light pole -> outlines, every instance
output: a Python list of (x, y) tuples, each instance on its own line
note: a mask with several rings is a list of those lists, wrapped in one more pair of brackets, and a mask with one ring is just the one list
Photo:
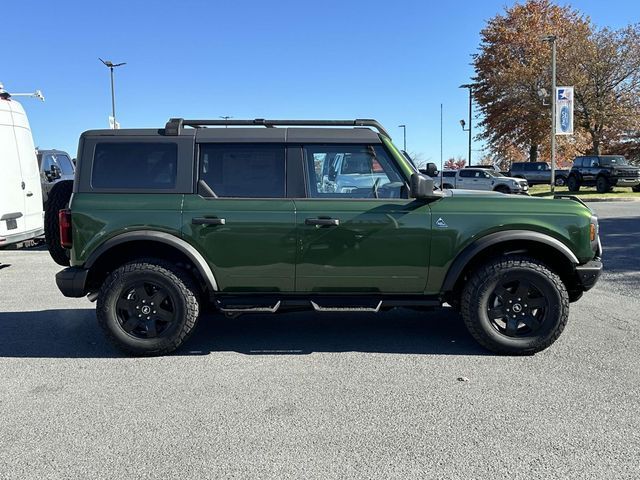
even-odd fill
[(469, 100), (468, 123), (468, 128), (465, 128), (465, 120), (460, 120), (463, 131), (468, 131), (468, 162), (470, 167), (472, 164), (471, 152), (472, 140), (472, 92), (473, 84), (462, 84), (459, 88), (469, 88)]
[[(228, 121), (228, 120), (233, 118), (234, 117), (230, 116), (226, 115), (228, 116), (219, 116), (219, 118), (224, 119), (222, 120)], [(225, 125), (225, 128), (228, 128), (228, 125)]]
[(556, 137), (555, 139), (556, 131), (556, 43), (557, 37), (554, 35), (548, 35), (541, 38), (542, 41), (550, 43), (552, 52), (551, 97), (551, 115), (552, 119), (551, 126), (551, 167), (550, 190), (552, 194), (555, 192), (555, 178), (556, 156)]
[(113, 126), (114, 130), (116, 127), (115, 100), (114, 83), (114, 68), (117, 67), (122, 66), (126, 64), (126, 62), (114, 64), (109, 60), (102, 60), (100, 57), (99, 59), (102, 63), (110, 69), (111, 91), (112, 108)]
[(404, 129), (403, 130), (403, 149), (406, 153), (406, 125), (404, 124), (402, 124), (397, 127)]

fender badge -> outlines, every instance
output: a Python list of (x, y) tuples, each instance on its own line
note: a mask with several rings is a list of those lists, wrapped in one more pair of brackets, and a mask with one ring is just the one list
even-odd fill
[(440, 217), (440, 219), (439, 217), (435, 223), (436, 226), (440, 228), (447, 228), (448, 226), (444, 220)]

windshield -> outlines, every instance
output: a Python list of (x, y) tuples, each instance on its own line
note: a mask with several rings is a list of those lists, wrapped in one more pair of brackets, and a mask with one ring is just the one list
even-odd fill
[(486, 170), (486, 171), (490, 176), (495, 177), (504, 177), (504, 175), (498, 172), (491, 170)]
[(629, 165), (625, 157), (621, 156), (616, 156), (614, 157), (601, 157), (600, 165), (605, 166), (617, 166), (615, 165), (623, 166), (627, 166)]

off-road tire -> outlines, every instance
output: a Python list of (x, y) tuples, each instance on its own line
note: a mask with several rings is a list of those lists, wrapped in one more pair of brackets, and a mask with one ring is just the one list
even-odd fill
[[(539, 260), (524, 256), (511, 256), (495, 259), (479, 267), (472, 273), (463, 289), (461, 300), (461, 313), (466, 326), (471, 335), (484, 347), (496, 353), (515, 355), (530, 355), (545, 349), (555, 342), (566, 326), (569, 312), (569, 296), (565, 286), (559, 276)], [(515, 276), (532, 282), (536, 286), (546, 291), (540, 292), (548, 303), (548, 310), (539, 328), (527, 336), (516, 337), (508, 336), (497, 329), (489, 318), (488, 301), (495, 293), (495, 288), (508, 275)]]
[(635, 185), (637, 186), (633, 186), (632, 189), (633, 192), (640, 192), (640, 185)]
[(67, 208), (72, 194), (73, 182), (69, 180), (60, 182), (54, 185), (49, 194), (45, 209), (44, 227), (45, 233), (45, 241), (50, 255), (55, 262), (62, 266), (70, 266), (69, 255), (69, 251), (60, 245), (59, 218), (59, 210)]
[(597, 192), (602, 194), (605, 193), (609, 192), (612, 188), (607, 178), (603, 176), (599, 176), (596, 182), (596, 186)]
[[(128, 354), (138, 356), (155, 356), (167, 354), (179, 348), (189, 337), (196, 326), (200, 314), (199, 289), (196, 282), (189, 273), (169, 262), (157, 259), (140, 259), (123, 265), (111, 273), (104, 282), (99, 292), (96, 311), (98, 323), (105, 333), (108, 339), (115, 347)], [(119, 320), (116, 305), (121, 296), (129, 287), (141, 282), (152, 282), (171, 292), (175, 305), (175, 322), (165, 335), (154, 338), (140, 338), (127, 333)]]
[(511, 192), (510, 188), (506, 186), (502, 185), (501, 186), (497, 186), (494, 190), (494, 191), (505, 194), (510, 194)]
[(581, 185), (578, 179), (574, 176), (570, 176), (567, 181), (567, 186), (569, 191), (572, 192), (578, 192), (580, 189)]

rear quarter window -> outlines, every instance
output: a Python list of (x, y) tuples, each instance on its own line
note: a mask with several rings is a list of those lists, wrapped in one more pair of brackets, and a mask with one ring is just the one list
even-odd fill
[(177, 174), (177, 145), (172, 143), (97, 143), (95, 147), (91, 177), (91, 184), (93, 188), (106, 189), (133, 189), (170, 190), (176, 188)]

